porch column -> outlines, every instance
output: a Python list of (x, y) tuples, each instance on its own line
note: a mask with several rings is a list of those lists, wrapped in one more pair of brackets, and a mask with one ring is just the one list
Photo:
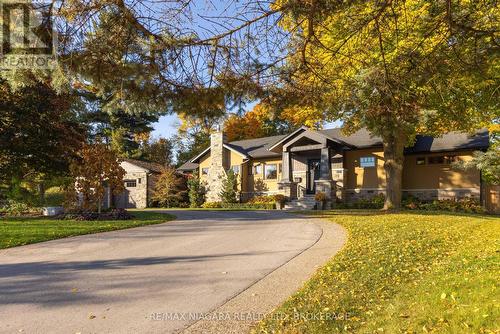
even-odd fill
[(292, 182), (291, 161), (291, 157), (290, 152), (286, 151), (283, 151), (282, 156), (282, 174), (281, 181), (288, 182)]
[(332, 180), (331, 170), (330, 153), (330, 149), (327, 147), (325, 147), (321, 149), (320, 165), (320, 179), (323, 180)]

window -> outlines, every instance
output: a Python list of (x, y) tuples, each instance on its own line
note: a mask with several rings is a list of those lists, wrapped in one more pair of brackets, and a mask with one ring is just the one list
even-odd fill
[(202, 168), (202, 175), (208, 175), (209, 169), (207, 166), (206, 168)]
[(282, 165), (280, 162), (278, 165), (278, 173), (280, 173), (281, 175), (282, 171)]
[(433, 157), (428, 157), (428, 163), (431, 164), (444, 164), (444, 156), (431, 156)]
[(139, 184), (141, 184), (141, 178), (137, 179), (138, 183)]
[(362, 168), (369, 167), (375, 167), (375, 157), (361, 157), (360, 160), (360, 167), (364, 167)]
[(231, 170), (232, 170), (234, 174), (240, 174), (240, 166), (238, 165), (233, 165), (232, 167), (231, 165)]
[(260, 163), (259, 165), (255, 165), (254, 167), (255, 173), (253, 174), (262, 174), (262, 166)]
[(332, 169), (339, 169), (343, 168), (343, 158), (341, 157), (339, 158), (332, 158), (331, 161)]
[(136, 180), (125, 180), (124, 183), (125, 183), (125, 187), (130, 188), (132, 187), (136, 187), (137, 185), (137, 184)]
[(265, 171), (265, 179), (269, 180), (270, 179), (277, 179), (277, 165), (275, 164), (271, 164), (267, 165), (267, 163), (264, 167)]
[(417, 157), (416, 160), (416, 164), (419, 165), (424, 165), (426, 164), (426, 160), (425, 157)]

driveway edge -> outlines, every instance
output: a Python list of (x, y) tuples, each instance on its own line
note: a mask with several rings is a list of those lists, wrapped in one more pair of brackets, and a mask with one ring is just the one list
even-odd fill
[[(314, 244), (243, 291), (207, 314), (206, 320), (200, 320), (180, 331), (184, 334), (195, 333), (246, 333), (266, 314), (270, 313), (284, 302), (294, 293), (326, 262), (342, 249), (347, 239), (347, 232), (341, 225), (316, 218), (307, 217), (309, 223), (315, 224), (322, 229), (322, 235)], [(297, 216), (298, 220), (307, 218), (303, 216)]]

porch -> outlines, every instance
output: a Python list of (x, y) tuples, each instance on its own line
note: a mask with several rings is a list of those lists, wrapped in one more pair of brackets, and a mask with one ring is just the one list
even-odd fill
[(343, 153), (345, 149), (349, 148), (346, 144), (317, 132), (310, 131), (306, 128), (301, 128), (283, 139), (270, 149), (276, 152), (281, 151), (282, 155), (282, 171), (281, 178), (278, 184), (283, 194), (292, 200), (301, 199), (310, 202), (316, 193), (323, 192), (331, 201), (335, 201), (340, 194), (345, 182), (346, 171), (343, 167)]

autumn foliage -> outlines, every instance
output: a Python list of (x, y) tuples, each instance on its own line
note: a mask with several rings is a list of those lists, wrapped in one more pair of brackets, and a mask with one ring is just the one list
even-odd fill
[(88, 144), (83, 147), (79, 153), (79, 159), (74, 161), (70, 167), (71, 174), (74, 179), (75, 191), (80, 194), (80, 206), (85, 209), (92, 209), (97, 207), (99, 213), (101, 210), (105, 194), (106, 188), (109, 187), (112, 194), (117, 195), (121, 193), (125, 190), (123, 182), (125, 171), (121, 166), (116, 154), (112, 151), (103, 143), (97, 143), (93, 144)]

